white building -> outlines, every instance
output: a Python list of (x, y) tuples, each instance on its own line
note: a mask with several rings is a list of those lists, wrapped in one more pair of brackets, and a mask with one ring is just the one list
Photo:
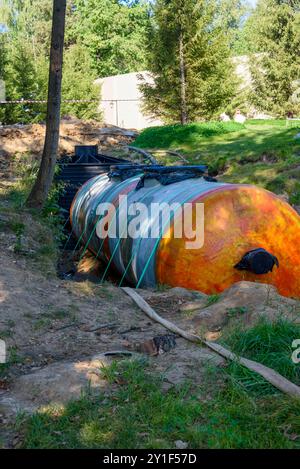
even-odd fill
[(101, 100), (99, 104), (99, 110), (102, 111), (105, 123), (128, 129), (141, 129), (152, 126), (162, 125), (162, 121), (150, 119), (142, 110), (143, 101), (142, 94), (139, 89), (139, 85), (141, 82), (141, 76), (151, 84), (151, 78), (148, 72), (136, 72), (96, 79), (95, 83), (101, 86)]
[[(142, 108), (143, 106), (143, 97), (138, 85), (144, 82), (152, 83), (153, 81), (148, 71), (136, 72), (102, 78), (97, 79), (95, 83), (101, 86), (101, 100), (99, 104), (99, 110), (103, 113), (104, 123), (114, 125), (128, 129), (141, 129), (152, 126), (160, 125), (164, 124), (159, 120), (155, 120), (146, 115)], [(249, 56), (236, 56), (232, 60), (236, 70), (236, 74), (240, 81), (239, 89), (243, 93), (247, 88), (251, 87), (251, 76), (249, 60)], [(270, 118), (270, 117), (251, 108), (249, 111), (249, 117), (261, 119)]]

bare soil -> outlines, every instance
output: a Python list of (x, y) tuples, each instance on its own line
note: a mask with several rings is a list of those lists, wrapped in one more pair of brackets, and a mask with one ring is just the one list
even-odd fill
[[(98, 145), (99, 151), (106, 152), (119, 147), (132, 143), (137, 135), (137, 131), (126, 131), (120, 128), (112, 126), (104, 125), (96, 121), (91, 121), (85, 122), (77, 119), (68, 118), (62, 119), (60, 129), (59, 152), (60, 156), (69, 155), (73, 154), (75, 145)], [(12, 160), (16, 155), (27, 154), (34, 158), (39, 159), (43, 149), (45, 130), (45, 124), (34, 124), (30, 125), (22, 125), (0, 126), (0, 177), (5, 178), (8, 172), (11, 168), (10, 164)]]

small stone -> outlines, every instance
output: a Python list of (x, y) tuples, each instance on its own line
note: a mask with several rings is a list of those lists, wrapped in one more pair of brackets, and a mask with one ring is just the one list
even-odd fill
[(178, 449), (184, 449), (188, 448), (188, 443), (181, 440), (177, 440), (176, 442), (175, 440), (175, 447)]
[(168, 382), (163, 382), (162, 387), (162, 391), (163, 393), (167, 393), (168, 391), (174, 387), (174, 385), (172, 383)]
[(171, 296), (176, 296), (180, 298), (194, 298), (194, 291), (186, 289), (182, 287), (174, 287), (167, 291), (167, 293)]
[(180, 307), (180, 311), (185, 312), (191, 312), (199, 310), (207, 306), (207, 300), (205, 299), (203, 300), (197, 300), (193, 302), (189, 302), (184, 304)]

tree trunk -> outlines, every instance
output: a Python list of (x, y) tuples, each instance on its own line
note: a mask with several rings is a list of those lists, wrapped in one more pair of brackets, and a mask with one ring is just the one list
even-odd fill
[(46, 200), (53, 180), (57, 156), (59, 136), (61, 97), (62, 68), (63, 60), (64, 35), (65, 29), (66, 0), (53, 0), (53, 10), (50, 61), (48, 89), (48, 98), (46, 124), (46, 131), (44, 147), (40, 166), (36, 181), (28, 198), (26, 205), (32, 208), (42, 209)]
[(180, 85), (181, 89), (180, 93), (181, 107), (181, 124), (184, 125), (188, 123), (187, 103), (186, 100), (186, 82), (185, 63), (184, 50), (183, 36), (182, 32), (180, 33), (179, 44), (180, 68)]

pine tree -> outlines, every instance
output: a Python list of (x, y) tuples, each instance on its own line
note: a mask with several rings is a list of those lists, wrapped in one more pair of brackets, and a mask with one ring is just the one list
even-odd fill
[(72, 103), (62, 102), (62, 114), (68, 114), (83, 119), (89, 119), (93, 118), (99, 119), (100, 115), (97, 110), (100, 92), (99, 87), (93, 84), (96, 77), (95, 72), (92, 68), (90, 56), (86, 48), (85, 48), (80, 44), (74, 44), (69, 47), (65, 54), (63, 71), (62, 95), (64, 100), (90, 100), (91, 102)]
[[(9, 57), (10, 60), (7, 69), (7, 84), (6, 89), (7, 99), (12, 100), (35, 100), (39, 99), (38, 72), (36, 66), (35, 59), (30, 45), (25, 38), (19, 37), (11, 44), (11, 51)], [(44, 107), (39, 104), (29, 104), (25, 103), (23, 104), (13, 105), (9, 106), (9, 123), (28, 123), (40, 121), (45, 117)]]
[(141, 89), (145, 98), (145, 108), (151, 115), (160, 117), (166, 122), (175, 123), (179, 122), (183, 123), (204, 119), (213, 118), (228, 104), (235, 91), (235, 84), (233, 67), (230, 61), (230, 53), (228, 37), (218, 21), (220, 12), (217, 3), (213, 0), (157, 0), (154, 10), (153, 24), (148, 37), (148, 67), (153, 78), (153, 84), (142, 84)]
[(252, 103), (259, 109), (268, 112), (277, 117), (282, 117), (290, 113), (300, 115), (300, 53), (300, 0), (259, 0), (253, 19), (255, 26), (253, 30), (256, 47), (258, 53), (252, 57), (251, 68), (253, 79)]
[[(5, 74), (6, 94), (7, 100), (32, 100), (45, 99), (45, 90), (47, 86), (47, 78), (46, 73), (41, 73), (40, 65), (44, 56), (44, 50), (42, 44), (46, 43), (47, 35), (47, 31), (44, 31), (44, 36), (43, 40), (38, 41), (35, 29), (39, 24), (37, 17), (42, 18), (46, 7), (51, 9), (52, 0), (45, 0), (37, 9), (37, 4), (36, 0), (3, 0), (2, 5), (2, 17), (4, 18), (5, 30), (5, 41), (6, 59)], [(5, 111), (3, 121), (6, 124), (19, 122), (26, 123), (44, 120), (46, 107), (42, 104), (25, 104), (19, 104), (5, 105)], [(45, 82), (41, 81), (43, 76)]]
[(232, 51), (232, 55), (237, 55), (236, 52), (237, 43), (239, 42), (241, 33), (245, 19), (249, 13), (250, 7), (244, 0), (216, 0), (217, 7), (218, 11), (216, 23), (223, 29), (228, 38), (231, 51)]
[[(3, 2), (0, 1), (0, 99), (5, 101), (6, 97), (7, 77), (8, 56), (7, 19), (8, 21), (9, 11), (7, 5)], [(0, 105), (0, 124), (7, 122), (8, 110), (7, 105), (4, 104)]]
[[(6, 78), (7, 58), (7, 54), (5, 37), (4, 33), (1, 33), (0, 36), (0, 100), (4, 100), (6, 97)], [(0, 103), (0, 123), (5, 122), (6, 120), (6, 105), (2, 104), (2, 106)]]
[(7, 55), (6, 46), (5, 42), (4, 35), (1, 34), (0, 37), (0, 80), (4, 80), (5, 78), (5, 71), (7, 64)]
[[(0, 63), (5, 54), (5, 78), (7, 99), (12, 100), (24, 99), (29, 100), (47, 100), (50, 39), (53, 0), (4, 0), (3, 8), (0, 7), (0, 13), (6, 26), (6, 35), (0, 34), (1, 45), (5, 41), (4, 45), (0, 51)], [(92, 62), (87, 48), (80, 43), (77, 38), (69, 35), (66, 46), (62, 99), (68, 100), (85, 99), (90, 100), (99, 99), (100, 90), (92, 85), (96, 76), (92, 66)], [(5, 105), (0, 108), (0, 121), (6, 124), (20, 122), (25, 123), (43, 121), (46, 116), (46, 103), (25, 104)], [(67, 103), (62, 106), (62, 112), (80, 118), (101, 117), (97, 110), (98, 101), (88, 103)], [(67, 20), (72, 24), (75, 14), (70, 2), (67, 9)]]

